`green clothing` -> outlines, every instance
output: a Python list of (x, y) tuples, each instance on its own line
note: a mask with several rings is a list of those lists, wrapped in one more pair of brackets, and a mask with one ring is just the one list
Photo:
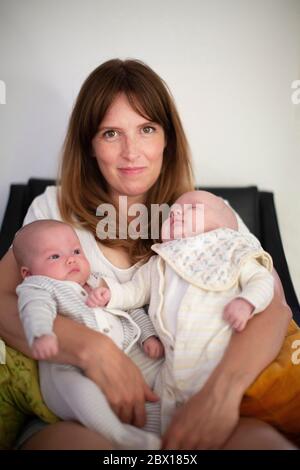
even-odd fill
[(6, 353), (5, 364), (0, 364), (0, 449), (8, 449), (12, 448), (19, 433), (26, 420), (30, 416), (37, 416), (44, 421), (48, 423), (54, 423), (59, 420), (46, 406), (41, 395), (39, 384), (37, 362), (31, 359), (19, 352), (7, 346), (6, 347)]

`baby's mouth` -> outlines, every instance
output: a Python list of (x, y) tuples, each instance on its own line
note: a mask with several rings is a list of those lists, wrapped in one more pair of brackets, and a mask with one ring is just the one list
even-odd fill
[(80, 272), (80, 269), (76, 267), (77, 268), (72, 268), (69, 272), (69, 274), (75, 272)]

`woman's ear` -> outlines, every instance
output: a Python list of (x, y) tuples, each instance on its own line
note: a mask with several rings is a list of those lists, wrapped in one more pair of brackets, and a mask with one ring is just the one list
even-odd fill
[(21, 268), (21, 275), (24, 280), (27, 277), (31, 275), (31, 273), (29, 269), (27, 267), (23, 266)]

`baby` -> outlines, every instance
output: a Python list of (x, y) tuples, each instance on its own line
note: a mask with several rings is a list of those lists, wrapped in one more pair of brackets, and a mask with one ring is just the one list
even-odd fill
[(233, 330), (242, 331), (253, 315), (264, 310), (273, 299), (272, 259), (262, 248), (258, 240), (252, 234), (242, 234), (237, 231), (237, 221), (233, 212), (222, 199), (204, 191), (194, 191), (182, 195), (171, 208), (169, 216), (163, 224), (161, 235), (163, 243), (153, 245), (152, 249), (159, 255), (153, 257), (135, 273), (131, 281), (121, 285), (113, 280), (104, 278), (108, 287), (99, 287), (90, 295), (94, 305), (106, 305), (111, 308), (133, 308), (149, 303), (149, 315), (165, 348), (166, 359), (160, 372), (155, 389), (161, 398), (162, 432), (166, 429), (175, 410), (202, 387), (222, 357), (230, 339)]
[[(143, 309), (136, 310), (130, 315), (124, 311), (93, 308), (94, 291), (100, 284), (99, 276), (95, 273), (91, 273), (89, 264), (83, 252), (78, 238), (71, 226), (55, 220), (39, 220), (25, 226), (16, 234), (13, 244), (14, 253), (24, 280), (17, 288), (19, 312), (28, 342), (36, 359), (55, 359), (59, 346), (53, 330), (53, 322), (58, 312), (110, 336), (120, 348), (127, 352), (133, 349), (138, 341), (147, 355), (152, 358), (163, 357), (163, 347), (158, 339), (149, 317)], [(106, 436), (119, 447), (129, 448), (156, 449), (161, 445), (158, 437), (147, 430), (159, 432), (159, 425), (142, 430), (120, 422), (111, 409), (104, 395), (99, 388), (75, 367), (40, 361), (40, 378), (42, 393), (48, 407), (62, 419), (79, 421), (86, 426)], [(159, 404), (153, 403), (156, 408)]]

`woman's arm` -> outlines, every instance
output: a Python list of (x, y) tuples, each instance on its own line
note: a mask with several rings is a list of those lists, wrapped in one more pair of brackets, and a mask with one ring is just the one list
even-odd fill
[[(74, 365), (82, 369), (88, 377), (96, 383), (105, 394), (110, 404), (121, 420), (139, 426), (143, 426), (146, 420), (144, 405), (145, 400), (156, 401), (156, 396), (145, 383), (140, 371), (130, 359), (106, 336), (72, 320), (58, 315), (54, 324), (54, 330), (59, 340), (59, 354), (55, 357), (55, 361)], [(9, 250), (0, 262), (0, 335), (6, 343), (32, 358), (32, 353), (26, 341), (17, 308), (17, 297), (15, 293), (16, 287), (22, 280), (12, 250)]]
[(243, 394), (260, 373), (277, 355), (280, 349), (287, 331), (288, 325), (292, 317), (291, 311), (286, 303), (281, 283), (278, 275), (274, 271), (275, 287), (274, 299), (266, 310), (249, 321), (244, 331), (240, 333), (233, 333), (230, 343), (222, 359), (202, 389), (195, 395), (181, 408), (174, 418), (164, 437), (163, 448), (168, 449), (199, 449), (220, 448), (231, 434), (239, 419), (239, 409)]

